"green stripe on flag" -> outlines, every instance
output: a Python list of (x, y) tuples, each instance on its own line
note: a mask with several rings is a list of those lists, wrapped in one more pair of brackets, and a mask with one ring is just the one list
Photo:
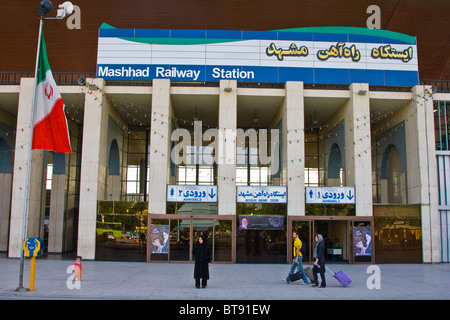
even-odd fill
[(50, 67), (47, 56), (47, 52), (45, 42), (43, 31), (41, 35), (41, 40), (39, 54), (38, 62), (37, 79), (37, 84), (38, 84), (45, 80), (46, 76), (46, 74), (50, 69)]

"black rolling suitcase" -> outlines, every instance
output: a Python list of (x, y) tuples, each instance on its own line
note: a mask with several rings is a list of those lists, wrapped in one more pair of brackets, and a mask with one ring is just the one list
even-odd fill
[(300, 279), (301, 279), (301, 273), (297, 271), (298, 272), (292, 273), (294, 274), (290, 273), (289, 276), (289, 278), (291, 282), (294, 282)]

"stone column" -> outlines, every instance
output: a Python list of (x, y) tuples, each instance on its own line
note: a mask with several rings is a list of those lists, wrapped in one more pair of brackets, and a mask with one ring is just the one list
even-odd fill
[(148, 214), (166, 214), (167, 188), (169, 174), (170, 144), (170, 124), (169, 117), (171, 108), (170, 83), (170, 79), (153, 79), (152, 108), (152, 114), (150, 140), (149, 161), (149, 184), (148, 197), (149, 201)]
[(9, 231), (11, 207), (12, 185), (14, 159), (14, 155), (15, 139), (16, 118), (14, 117), (6, 111), (0, 108), (0, 130), (4, 133), (0, 137), (0, 218), (0, 251), (6, 252), (8, 249)]
[(217, 144), (216, 157), (218, 164), (218, 175), (217, 179), (218, 199), (218, 214), (236, 214), (236, 153), (237, 121), (237, 80), (220, 80), (219, 105), (219, 140)]
[(65, 174), (53, 174), (52, 179), (51, 199), (50, 204), (49, 229), (48, 242), (48, 253), (59, 253), (63, 252), (64, 238), (64, 233), (65, 223), (64, 218), (65, 202), (66, 182), (66, 178)]
[(285, 87), (286, 89), (286, 94), (283, 106), (282, 128), (283, 144), (283, 170), (286, 170), (287, 200), (288, 198), (287, 211), (289, 216), (298, 215), (305, 216), (305, 186), (304, 179), (305, 157), (304, 132), (304, 109), (303, 86), (303, 82), (287, 82)]
[[(9, 257), (20, 257), (22, 249), (22, 243), (23, 213), (25, 202), (25, 186), (27, 178), (27, 162), (28, 152), (30, 145), (29, 136), (34, 78), (21, 78), (17, 122), (13, 182), (12, 193), (9, 250)], [(29, 186), (29, 192), (26, 234), (27, 237), (31, 237), (44, 236), (40, 232), (43, 228), (43, 213), (41, 215), (43, 191), (43, 150), (33, 150), (31, 153), (30, 165), (31, 163)]]
[(436, 162), (434, 124), (433, 102), (429, 94), (432, 90), (430, 86), (415, 86), (412, 91), (413, 95), (412, 109), (411, 113), (415, 116), (407, 118), (410, 120), (406, 123), (406, 135), (408, 179), (408, 203), (420, 203), (421, 209), (423, 262), (440, 262), (440, 222), (438, 206), (437, 166)]
[(97, 201), (104, 198), (106, 168), (107, 162), (106, 147), (108, 128), (108, 104), (100, 90), (104, 91), (105, 83), (103, 79), (87, 79), (87, 83), (96, 85), (99, 90), (88, 89), (85, 99), (82, 150), (81, 163), (80, 186), (79, 218), (78, 220), (78, 254), (85, 259), (95, 259), (96, 229), (97, 207)]
[(8, 238), (9, 232), (10, 219), (11, 197), (12, 177), (12, 173), (0, 173), (0, 184), (2, 187), (0, 191), (0, 251), (7, 251)]
[(346, 169), (346, 186), (355, 186), (355, 197), (356, 201), (355, 206), (356, 216), (373, 216), (372, 180), (371, 153), (371, 145), (369, 88), (368, 84), (358, 83), (353, 83), (349, 89), (351, 93), (350, 98), (345, 107), (345, 125)]

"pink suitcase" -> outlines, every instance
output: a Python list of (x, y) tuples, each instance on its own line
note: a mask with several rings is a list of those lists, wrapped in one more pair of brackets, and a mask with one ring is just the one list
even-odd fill
[(347, 287), (351, 282), (351, 280), (345, 272), (341, 271), (335, 272), (335, 273), (331, 271), (327, 266), (326, 268), (333, 276), (334, 277), (345, 287)]

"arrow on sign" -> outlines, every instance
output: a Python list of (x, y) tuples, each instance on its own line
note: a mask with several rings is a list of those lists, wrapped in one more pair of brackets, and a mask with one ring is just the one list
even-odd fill
[(209, 194), (207, 194), (211, 197), (209, 198), (214, 198), (216, 194), (215, 195), (213, 191), (215, 190), (212, 188), (211, 189), (211, 190)]
[(347, 196), (348, 199), (351, 200), (354, 198), (354, 195), (351, 194), (351, 190), (349, 190), (349, 194)]
[(171, 196), (174, 196), (175, 193), (174, 188), (171, 188), (170, 193)]
[(313, 192), (311, 189), (309, 193), (311, 199), (312, 197), (313, 199)]

